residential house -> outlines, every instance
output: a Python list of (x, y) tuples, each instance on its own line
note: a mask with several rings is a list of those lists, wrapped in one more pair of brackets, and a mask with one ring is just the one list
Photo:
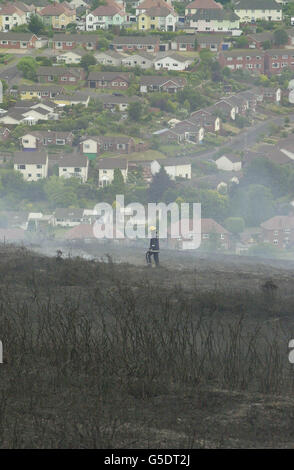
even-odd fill
[(265, 71), (269, 76), (274, 75), (281, 74), (281, 72), (287, 68), (294, 70), (294, 49), (270, 49), (265, 52)]
[(54, 103), (59, 107), (61, 108), (65, 106), (72, 106), (76, 105), (81, 104), (87, 108), (90, 100), (90, 96), (88, 93), (80, 92), (76, 92), (71, 95), (67, 94), (60, 94), (53, 98)]
[(2, 211), (0, 212), (0, 216), (1, 226), (4, 228), (19, 228), (25, 230), (27, 229), (29, 212), (19, 211)]
[(206, 109), (202, 109), (192, 113), (189, 118), (186, 119), (190, 122), (193, 122), (201, 124), (205, 131), (215, 133), (220, 131), (221, 129), (221, 120), (219, 116), (217, 116), (216, 110), (209, 111)]
[(82, 183), (86, 182), (88, 178), (89, 161), (87, 157), (74, 153), (76, 154), (65, 154), (61, 156), (58, 165), (59, 177), (68, 178), (75, 177), (80, 179)]
[(57, 208), (54, 213), (53, 225), (55, 226), (68, 227), (74, 227), (82, 223), (83, 219), (84, 209), (80, 208), (75, 208), (71, 209), (67, 208)]
[(152, 54), (142, 51), (139, 52), (127, 55), (121, 60), (121, 65), (125, 67), (138, 67), (142, 69), (148, 69), (152, 67), (153, 67), (154, 62), (155, 58)]
[(202, 142), (205, 133), (204, 128), (200, 122), (192, 119), (190, 122), (189, 118), (187, 119), (171, 125), (172, 130), (184, 136), (184, 140), (193, 143), (191, 142), (197, 143), (197, 144)]
[(283, 21), (282, 6), (274, 0), (240, 0), (235, 3), (234, 7), (234, 11), (236, 15), (240, 18), (240, 23), (254, 23), (258, 20), (275, 21)]
[(5, 127), (0, 127), (0, 141), (2, 142), (8, 139), (10, 136), (11, 131), (7, 128), (4, 126)]
[(201, 239), (202, 243), (209, 241), (215, 241), (216, 246), (228, 250), (230, 247), (230, 232), (227, 230), (213, 219), (209, 218), (202, 218), (201, 221)]
[(281, 101), (282, 96), (282, 92), (281, 88), (277, 87), (264, 87), (263, 89), (262, 87), (263, 99), (265, 101), (269, 101), (275, 103), (275, 104), (279, 104)]
[(249, 41), (248, 47), (250, 48), (263, 49), (263, 45), (265, 42), (269, 42), (272, 46), (274, 39), (274, 33), (271, 31), (262, 31), (264, 32), (256, 33), (251, 33), (247, 34), (247, 38)]
[(142, 0), (144, 1), (139, 0), (138, 3), (135, 8), (136, 8), (136, 16), (137, 16), (145, 12), (151, 8), (156, 6), (159, 7), (164, 7), (170, 9), (171, 11), (175, 9), (173, 8), (172, 4), (172, 0)]
[(195, 28), (195, 31), (200, 32), (218, 32), (222, 31), (225, 32), (229, 32), (235, 30), (239, 30), (240, 25), (240, 21), (238, 16), (234, 12), (226, 10), (220, 9), (199, 9), (196, 13), (189, 18), (190, 27)]
[(186, 159), (182, 158), (168, 158), (166, 159), (160, 160), (159, 164), (163, 167), (168, 175), (169, 175), (170, 179), (174, 180), (177, 178), (191, 179), (191, 162)]
[(46, 152), (42, 151), (25, 152), (16, 152), (13, 159), (14, 165), (14, 170), (18, 171), (22, 173), (23, 177), (26, 181), (37, 181), (43, 178), (47, 178), (48, 174), (48, 156)]
[(55, 66), (40, 66), (37, 71), (37, 78), (40, 83), (50, 83), (54, 82), (64, 84), (68, 83), (71, 84), (75, 84), (79, 81), (85, 79), (85, 73), (83, 69), (77, 68), (72, 67), (72, 68), (67, 67)]
[(195, 51), (195, 45), (197, 42), (196, 35), (179, 35), (172, 39), (170, 43), (171, 49), (171, 50), (175, 50), (180, 52), (187, 51)]
[(71, 50), (64, 52), (56, 57), (57, 63), (60, 64), (58, 63), (69, 65), (75, 65), (80, 64), (81, 61), (83, 57), (88, 52), (83, 49), (82, 50), (74, 51)]
[(0, 32), (0, 48), (7, 49), (28, 49), (39, 48), (47, 45), (48, 41), (43, 39), (32, 33)]
[(145, 31), (150, 30), (171, 31), (175, 31), (178, 19), (178, 15), (175, 11), (170, 8), (166, 6), (153, 6), (138, 15), (138, 29)]
[(164, 52), (162, 53), (158, 53), (154, 62), (154, 66), (156, 70), (169, 70), (184, 71), (193, 63), (195, 59), (186, 56), (182, 56), (177, 53), (171, 52)]
[(142, 76), (140, 80), (140, 93), (154, 92), (158, 92), (177, 93), (178, 91), (182, 91), (187, 84), (187, 80), (185, 78), (177, 77), (169, 77), (157, 75), (149, 75), (145, 76)]
[(68, 230), (64, 236), (64, 239), (71, 243), (79, 242), (79, 243), (83, 242), (84, 243), (97, 242), (97, 237), (95, 236), (94, 229), (94, 224), (88, 223), (82, 223), (73, 227), (69, 230)]
[(205, 33), (200, 33), (196, 35), (196, 37), (198, 46), (198, 50), (209, 50), (212, 52), (218, 52), (222, 50), (227, 50), (228, 48), (229, 50), (232, 45), (232, 43), (226, 39), (225, 38), (223, 34), (220, 35), (216, 33), (212, 34), (211, 33), (203, 34)]
[(72, 146), (73, 140), (73, 136), (72, 132), (68, 131), (52, 131), (40, 130), (38, 131), (33, 131), (24, 135), (20, 138), (20, 142), (23, 150), (29, 151), (33, 151), (49, 145), (63, 146), (68, 145)]
[(221, 100), (206, 108), (208, 112), (212, 113), (214, 116), (218, 116), (220, 119), (224, 120), (228, 119), (233, 120), (237, 119), (236, 118), (237, 113), (237, 109), (236, 105), (232, 104), (225, 100)]
[(293, 245), (294, 239), (294, 216), (280, 215), (282, 216), (275, 216), (267, 220), (260, 225), (261, 229), (261, 241), (264, 243), (269, 243), (280, 248), (285, 248), (289, 246)]
[(86, 31), (94, 31), (100, 29), (109, 29), (113, 27), (117, 27), (121, 28), (124, 24), (126, 22), (127, 16), (122, 6), (120, 6), (115, 2), (108, 1), (106, 5), (101, 5), (93, 11), (86, 15)]
[(53, 36), (52, 41), (52, 46), (54, 50), (58, 50), (67, 51), (74, 49), (78, 47), (83, 48), (87, 50), (96, 50), (99, 39), (98, 36), (90, 34), (80, 34), (58, 33)]
[(120, 66), (122, 62), (122, 59), (127, 56), (114, 50), (109, 50), (107, 51), (96, 52), (94, 56), (96, 60), (99, 64), (113, 66)]
[(115, 170), (118, 169), (121, 171), (123, 178), (125, 182), (127, 181), (128, 169), (128, 161), (124, 158), (105, 158), (98, 161), (98, 183), (100, 187), (104, 187), (112, 183), (114, 178)]
[(47, 99), (45, 100), (51, 99), (63, 93), (64, 93), (64, 88), (60, 86), (54, 85), (49, 86), (43, 85), (33, 84), (31, 85), (19, 85), (18, 90), (21, 100), (28, 100), (37, 98), (42, 99)]
[(88, 87), (93, 88), (103, 88), (122, 89), (126, 89), (130, 86), (131, 76), (129, 73), (121, 72), (90, 72), (87, 81)]
[(222, 155), (222, 156), (216, 159), (215, 161), (216, 165), (219, 170), (228, 171), (232, 172), (233, 171), (240, 171), (242, 168), (242, 160), (240, 156), (236, 155), (229, 155), (231, 156)]
[(242, 115), (246, 115), (249, 108), (249, 103), (248, 99), (243, 96), (238, 94), (235, 94), (224, 98), (226, 101), (228, 103), (235, 107), (236, 111), (236, 114)]
[(76, 23), (76, 10), (69, 7), (66, 2), (60, 3), (55, 3), (46, 6), (38, 11), (37, 14), (41, 19), (45, 26), (50, 27), (54, 30), (65, 30), (67, 26), (71, 23)]
[(123, 96), (118, 96), (114, 94), (104, 94), (100, 93), (97, 97), (97, 100), (103, 104), (104, 109), (117, 110), (121, 112), (127, 111), (128, 108), (130, 103), (139, 102), (143, 100), (136, 96), (129, 96), (121, 95)]
[(239, 69), (243, 70), (247, 70), (254, 73), (264, 73), (265, 69), (265, 52), (258, 50), (248, 50), (246, 51), (239, 50), (221, 51), (218, 55), (218, 61), (222, 67), (228, 67), (230, 70), (235, 71)]
[[(0, 11), (0, 27), (2, 31), (8, 31), (15, 27), (20, 25), (27, 24), (28, 17), (24, 7), (21, 8), (11, 3), (5, 5), (1, 4)], [(15, 3), (17, 2), (12, 2)]]
[(195, 14), (198, 10), (203, 9), (212, 9), (214, 10), (223, 9), (223, 5), (220, 3), (213, 0), (194, 0), (194, 1), (188, 4), (185, 8), (185, 16), (191, 16)]
[(88, 136), (90, 137), (83, 138), (80, 143), (80, 149), (82, 154), (85, 155), (90, 159), (96, 158), (99, 154), (107, 152), (123, 154), (128, 154), (137, 150), (134, 140), (130, 137), (118, 136), (96, 136), (92, 137)]
[(110, 44), (110, 48), (118, 52), (130, 52), (139, 50), (149, 52), (158, 52), (159, 50), (160, 40), (158, 36), (153, 36), (150, 35), (146, 36), (120, 36), (114, 37)]

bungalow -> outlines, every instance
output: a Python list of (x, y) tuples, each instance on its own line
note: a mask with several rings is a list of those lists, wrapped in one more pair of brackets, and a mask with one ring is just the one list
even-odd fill
[(83, 155), (85, 155), (90, 159), (96, 158), (100, 154), (105, 152), (109, 152), (123, 154), (128, 154), (136, 150), (135, 142), (131, 137), (117, 136), (99, 136), (95, 137), (87, 137), (81, 140), (80, 145), (80, 149)]
[(113, 182), (115, 169), (119, 169), (121, 171), (124, 181), (128, 180), (127, 179), (128, 171), (128, 161), (123, 158), (105, 158), (98, 161), (98, 183), (101, 188), (107, 186)]
[(121, 65), (125, 67), (138, 67), (142, 69), (148, 69), (152, 67), (153, 67), (154, 61), (155, 60), (154, 56), (149, 53), (142, 51), (129, 55), (125, 56), (121, 61)]
[(97, 96), (97, 100), (103, 104), (104, 109), (116, 110), (116, 109), (120, 111), (121, 112), (126, 111), (128, 108), (130, 103), (137, 102), (141, 102), (142, 100), (138, 97), (134, 95), (129, 97), (130, 96), (121, 95), (123, 96), (118, 96), (114, 94), (102, 94), (102, 93)]
[(180, 178), (191, 179), (191, 162), (183, 158), (168, 158), (159, 162), (159, 163), (165, 170), (168, 175), (169, 175), (170, 179), (175, 180), (176, 178)]
[(96, 52), (94, 56), (98, 64), (113, 66), (120, 66), (122, 61), (122, 59), (127, 55), (114, 51), (116, 50), (110, 50), (101, 52)]
[(77, 105), (80, 104), (84, 105), (87, 109), (90, 99), (90, 97), (88, 93), (80, 92), (75, 92), (75, 93), (71, 95), (63, 94), (57, 95), (53, 100), (56, 105), (60, 107)]
[(245, 23), (247, 22), (254, 23), (258, 20), (275, 21), (283, 21), (282, 6), (274, 0), (238, 0), (234, 5), (234, 11), (236, 15), (240, 18), (240, 22)]
[(185, 16), (191, 16), (195, 14), (199, 9), (211, 9), (215, 10), (219, 9), (223, 9), (223, 8), (222, 4), (213, 0), (194, 0), (193, 2), (188, 4), (185, 8)]
[(272, 46), (272, 44), (274, 40), (274, 35), (272, 31), (264, 31), (260, 33), (253, 33), (247, 34), (247, 39), (249, 40), (249, 44), (248, 47), (251, 48), (263, 49), (263, 45), (265, 42), (269, 42)]
[(22, 173), (23, 177), (26, 181), (37, 181), (43, 178), (47, 178), (48, 174), (48, 156), (46, 152), (42, 151), (35, 152), (16, 152), (13, 159), (14, 165), (14, 170), (18, 171)]
[(72, 51), (70, 50), (63, 53), (57, 56), (56, 61), (57, 59), (57, 63), (62, 63), (68, 65), (72, 65), (80, 64), (81, 61), (83, 56), (88, 53), (83, 49), (82, 50), (76, 51)]
[(99, 39), (98, 36), (90, 34), (80, 34), (58, 33), (53, 36), (52, 41), (52, 46), (54, 50), (59, 50), (68, 51), (80, 47), (84, 48), (87, 50), (96, 50)]
[(24, 135), (20, 138), (20, 142), (23, 150), (29, 151), (33, 151), (43, 147), (50, 145), (62, 146), (67, 145), (72, 145), (73, 141), (73, 136), (72, 132), (50, 131), (40, 130), (38, 131), (33, 131)]
[(101, 5), (93, 11), (86, 15), (86, 31), (94, 31), (100, 29), (109, 29), (115, 26), (121, 28), (124, 24), (126, 22), (127, 16), (123, 8), (113, 1), (113, 3), (107, 2), (109, 3), (105, 5)]
[(215, 160), (216, 165), (219, 170), (228, 171), (240, 171), (242, 168), (242, 160), (240, 156), (234, 155), (226, 156), (224, 155)]
[(160, 92), (175, 93), (182, 90), (186, 86), (187, 82), (186, 78), (176, 77), (171, 77), (171, 78), (164, 76), (157, 75), (153, 76), (145, 76), (141, 77), (140, 82), (140, 93), (155, 92)]
[(130, 84), (131, 76), (129, 73), (119, 72), (90, 72), (87, 81), (88, 87), (93, 88), (102, 88), (123, 89), (127, 89)]
[(78, 208), (68, 209), (70, 208), (57, 208), (54, 213), (53, 224), (54, 226), (69, 227), (74, 227), (80, 224), (83, 220), (84, 209)]
[(165, 52), (161, 53), (158, 53), (156, 58), (154, 62), (154, 66), (156, 70), (172, 70), (181, 71), (185, 70), (193, 63), (195, 59), (180, 55), (176, 53), (172, 52)]
[(83, 184), (87, 181), (88, 177), (89, 160), (84, 156), (76, 154), (65, 154), (60, 157), (58, 165), (59, 177), (68, 178), (75, 177), (80, 179)]
[(281, 88), (277, 87), (265, 87), (262, 89), (263, 95), (263, 100), (272, 102), (276, 104), (279, 104), (281, 100), (282, 96), (282, 92)]
[(236, 118), (237, 111), (237, 107), (234, 105), (225, 100), (221, 100), (212, 105), (206, 109), (210, 112), (216, 116), (218, 116), (222, 119), (228, 119), (235, 120)]
[(60, 94), (64, 93), (64, 88), (60, 86), (54, 85), (49, 86), (43, 85), (34, 84), (30, 85), (19, 85), (18, 90), (21, 100), (28, 100), (36, 98), (42, 99), (46, 99), (53, 98)]
[(73, 84), (85, 78), (85, 73), (83, 69), (52, 66), (40, 66), (37, 71), (37, 78), (40, 83), (50, 83), (52, 82)]
[(153, 36), (149, 35), (144, 37), (136, 36), (122, 36), (114, 37), (110, 44), (110, 48), (118, 52), (129, 52), (133, 51), (140, 50), (148, 52), (159, 52), (159, 47), (160, 41), (159, 36)]
[(204, 137), (205, 132), (203, 127), (199, 122), (195, 121), (193, 122), (188, 119), (183, 121), (182, 121), (172, 126), (173, 131), (174, 131), (184, 136), (184, 140), (187, 141), (197, 143), (201, 143)]
[(220, 35), (216, 33), (212, 34), (208, 33), (207, 34), (201, 33), (196, 35), (198, 47), (198, 50), (204, 50), (208, 49), (212, 52), (218, 52), (222, 50), (226, 50), (231, 48), (232, 47), (232, 43), (226, 39), (225, 38), (223, 34)]
[(37, 37), (37, 35), (30, 33), (1, 32), (0, 35), (0, 48), (7, 49), (31, 49), (45, 46), (49, 42)]
[(197, 10), (196, 14), (192, 15), (189, 19), (190, 23), (190, 27), (195, 28), (196, 31), (201, 32), (221, 32), (219, 31), (228, 32), (234, 30), (239, 30), (240, 25), (240, 21), (238, 16), (233, 12), (227, 10), (219, 9), (203, 9), (205, 8)]
[(197, 42), (196, 35), (180, 35), (171, 40), (170, 44), (171, 48), (171, 50), (175, 50), (180, 52), (185, 51), (195, 51), (195, 44), (197, 44)]
[(285, 248), (293, 244), (294, 240), (294, 216), (280, 215), (282, 216), (275, 216), (267, 220), (260, 225), (261, 229), (261, 239), (263, 243), (269, 243), (272, 245), (277, 246), (281, 248)]

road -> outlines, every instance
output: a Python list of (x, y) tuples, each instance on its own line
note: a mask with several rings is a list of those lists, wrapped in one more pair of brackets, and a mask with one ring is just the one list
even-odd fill
[[(239, 135), (227, 140), (227, 141), (223, 146), (215, 148), (204, 153), (195, 155), (199, 158), (204, 159), (208, 159), (212, 158), (217, 153), (223, 150), (225, 154), (228, 148), (238, 151), (245, 150), (254, 145), (258, 141), (261, 136), (269, 131), (270, 125), (274, 124), (279, 125), (284, 124), (284, 122), (286, 115), (282, 115), (284, 116), (272, 117), (267, 120), (254, 125), (250, 128), (240, 133)], [(294, 114), (290, 114), (286, 116), (289, 117), (291, 122), (294, 122)]]
[(8, 84), (10, 86), (18, 83), (21, 76), (19, 70), (18, 70), (16, 65), (12, 65), (0, 69), (0, 79), (1, 79), (5, 80)]

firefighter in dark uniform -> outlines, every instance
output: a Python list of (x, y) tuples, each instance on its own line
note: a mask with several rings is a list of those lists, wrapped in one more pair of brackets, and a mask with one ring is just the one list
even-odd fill
[(159, 241), (158, 234), (155, 227), (150, 227), (151, 233), (152, 238), (150, 240), (150, 244), (149, 249), (146, 255), (147, 264), (150, 266), (152, 265), (152, 256), (153, 256), (156, 268), (157, 267), (159, 266)]

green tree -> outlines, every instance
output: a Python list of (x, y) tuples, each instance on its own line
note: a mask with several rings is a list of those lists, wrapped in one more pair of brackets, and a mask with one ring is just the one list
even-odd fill
[(227, 217), (229, 218), (225, 219), (225, 226), (228, 231), (234, 234), (242, 233), (244, 231), (245, 227), (245, 223), (243, 218), (239, 217)]
[(285, 29), (276, 29), (274, 33), (274, 44), (278, 46), (287, 44), (289, 39), (288, 36), (288, 35)]
[(44, 26), (41, 19), (36, 15), (32, 15), (29, 20), (28, 25), (28, 29), (35, 34), (38, 34), (44, 31)]
[(129, 104), (128, 111), (128, 115), (131, 120), (136, 121), (140, 121), (141, 118), (143, 113), (143, 107), (142, 103), (136, 101)]
[(164, 194), (168, 189), (174, 187), (174, 183), (166, 172), (163, 166), (162, 166), (159, 171), (154, 175), (148, 191), (149, 197), (150, 202), (159, 202), (161, 201)]
[(32, 57), (24, 57), (18, 62), (17, 67), (22, 73), (24, 77), (30, 80), (36, 80), (36, 73), (38, 68), (38, 64), (34, 58)]
[(89, 67), (96, 64), (97, 63), (95, 57), (91, 54), (87, 54), (83, 56), (80, 63), (83, 68), (87, 71), (88, 71)]

